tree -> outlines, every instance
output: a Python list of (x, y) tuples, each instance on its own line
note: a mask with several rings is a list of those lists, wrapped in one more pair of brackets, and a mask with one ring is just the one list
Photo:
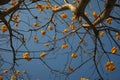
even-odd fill
[(7, 2), (0, 1), (1, 8), (0, 13), (0, 41), (0, 70), (1, 70), (0, 75), (0, 80), (19, 80), (23, 79), (27, 80), (31, 79), (33, 80), (38, 79), (49, 80), (89, 80), (87, 79), (94, 80), (111, 80), (120, 78), (118, 74), (120, 69), (119, 67), (120, 57), (119, 59), (120, 53), (120, 12), (119, 14), (120, 8), (120, 0), (33, 0), (29, 1), (25, 0), (11, 0), (10, 2), (6, 0)]

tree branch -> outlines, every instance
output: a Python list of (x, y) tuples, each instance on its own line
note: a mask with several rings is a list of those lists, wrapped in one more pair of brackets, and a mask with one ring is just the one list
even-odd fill
[(7, 10), (1, 11), (0, 18), (3, 17), (4, 17), (14, 11), (18, 10), (20, 5), (24, 0), (19, 0), (17, 4), (11, 8)]
[(94, 26), (98, 24), (103, 21), (110, 16), (110, 14), (113, 9), (114, 5), (116, 1), (117, 0), (106, 0), (105, 6), (105, 10), (104, 8), (103, 12), (101, 12), (101, 14), (99, 16), (93, 23)]

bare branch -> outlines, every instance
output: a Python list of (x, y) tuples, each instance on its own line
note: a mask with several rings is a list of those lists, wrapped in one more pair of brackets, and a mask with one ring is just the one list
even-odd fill
[(66, 3), (68, 3), (68, 1), (66, 0), (63, 1)]
[(79, 16), (83, 15), (86, 7), (90, 0), (80, 0), (79, 5), (77, 7), (77, 12), (76, 12), (78, 16)]
[(113, 9), (114, 3), (115, 5), (116, 0), (106, 0), (105, 9), (104, 9), (102, 13), (101, 11), (101, 13), (97, 19), (93, 22), (93, 25), (96, 25), (103, 21), (110, 16), (110, 14)]
[(18, 10), (20, 5), (24, 0), (19, 0), (17, 4), (11, 8), (7, 10), (1, 12), (0, 17), (4, 17), (14, 11)]

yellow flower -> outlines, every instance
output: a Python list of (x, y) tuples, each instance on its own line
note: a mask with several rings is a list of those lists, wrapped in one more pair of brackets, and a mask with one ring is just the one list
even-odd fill
[(58, 5), (54, 5), (53, 8), (55, 11), (58, 7)]
[(15, 14), (12, 18), (12, 20), (16, 20), (15, 21), (19, 20), (19, 18), (20, 14)]
[(51, 7), (47, 6), (44, 6), (44, 9), (49, 9)]
[(10, 80), (15, 80), (15, 75), (11, 75), (11, 76)]
[(73, 15), (71, 20), (73, 20), (73, 21), (78, 19), (78, 16), (77, 15)]
[(48, 26), (49, 31), (50, 30), (53, 30), (53, 27), (52, 26)]
[(44, 9), (49, 9), (51, 7), (44, 5), (42, 5), (41, 8)]
[(64, 49), (68, 48), (68, 45), (66, 44), (62, 44), (61, 48)]
[(54, 8), (58, 8), (58, 5), (54, 5)]
[(49, 9), (51, 7), (44, 5), (43, 4), (41, 8), (44, 9)]
[(68, 33), (68, 29), (64, 29), (63, 32), (64, 33)]
[(0, 80), (4, 80), (2, 75), (0, 75)]
[(73, 24), (71, 24), (69, 25), (70, 29), (75, 29), (75, 25)]
[(116, 36), (119, 36), (119, 32), (116, 32)]
[(24, 54), (23, 52), (23, 58), (29, 61), (33, 59), (29, 57), (29, 52), (25, 52)]
[(106, 19), (106, 23), (111, 24), (112, 22), (112, 17), (111, 19), (110, 17)]
[(42, 35), (45, 35), (46, 33), (45, 29), (44, 31), (43, 29), (41, 32)]
[(120, 40), (120, 36), (116, 36), (116, 40)]
[(117, 52), (118, 48), (114, 47), (111, 49), (111, 53), (114, 54)]
[(120, 36), (119, 32), (116, 32), (116, 40), (120, 40)]
[(7, 32), (8, 30), (7, 26), (6, 25), (2, 25), (1, 28), (2, 33), (3, 32)]
[(79, 56), (75, 53), (72, 53), (71, 56), (73, 58), (77, 58)]
[(68, 67), (69, 71), (72, 71), (70, 72), (74, 71), (74, 68), (72, 66), (70, 66)]
[(87, 80), (87, 79), (83, 77), (79, 80)]
[(10, 5), (14, 6), (18, 3), (14, 0), (10, 2)]
[(63, 18), (63, 19), (68, 17), (67, 14), (63, 13), (65, 14), (61, 14), (61, 16), (60, 14), (61, 18)]
[(100, 37), (103, 37), (105, 33), (103, 32), (101, 32), (99, 33)]
[(25, 52), (24, 54), (23, 52), (23, 58), (28, 58), (29, 56), (29, 52)]
[(94, 11), (92, 14), (94, 18), (97, 18), (98, 16), (96, 12)]
[(44, 53), (43, 51), (40, 55), (41, 58), (44, 58), (46, 55), (45, 51)]
[(36, 21), (33, 25), (36, 27), (40, 26), (39, 25), (38, 21), (37, 23)]
[(16, 20), (15, 21), (19, 20), (19, 17), (14, 17), (16, 16), (12, 17), (12, 20)]
[(42, 8), (42, 4), (38, 3), (34, 6), (37, 8)]
[(34, 38), (32, 39), (37, 40), (37, 36), (36, 35), (32, 37)]
[(115, 70), (115, 66), (113, 62), (111, 61), (110, 61), (106, 63), (105, 66), (107, 71), (111, 71)]
[(15, 70), (14, 73), (14, 75), (19, 75), (20, 71), (19, 70)]
[(19, 12), (17, 15), (16, 13), (16, 17), (19, 17), (20, 16)]
[(43, 9), (40, 9), (37, 11), (42, 12), (43, 12)]
[(73, 33), (74, 33), (77, 31), (75, 30), (70, 31)]
[(36, 35), (33, 36), (34, 41), (38, 43), (38, 39)]
[(18, 27), (19, 25), (19, 23), (17, 22), (13, 24), (15, 25), (14, 26)]
[(4, 72), (2, 73), (7, 74), (8, 72), (8, 70), (6, 69), (2, 71)]
[(49, 46), (49, 43), (45, 43), (44, 46)]

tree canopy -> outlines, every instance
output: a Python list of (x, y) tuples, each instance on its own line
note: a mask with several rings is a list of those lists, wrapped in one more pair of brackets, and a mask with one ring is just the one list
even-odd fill
[(120, 0), (4, 0), (0, 0), (0, 80), (114, 80), (112, 79), (118, 80), (120, 77), (118, 74), (120, 74), (120, 16)]

